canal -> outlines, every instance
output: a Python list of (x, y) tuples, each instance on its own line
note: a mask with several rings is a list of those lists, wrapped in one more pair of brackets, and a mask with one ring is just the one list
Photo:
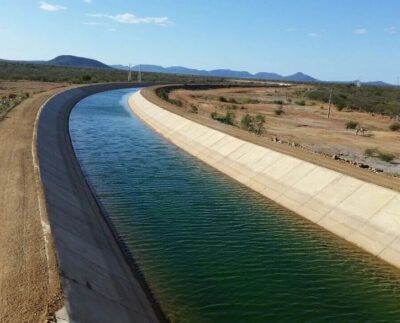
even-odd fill
[(149, 128), (128, 109), (127, 97), (137, 89), (104, 92), (85, 98), (73, 109), (70, 119), (70, 133), (75, 151), (84, 172), (101, 203), (110, 215), (115, 226), (125, 241), (143, 272), (150, 287), (168, 317), (175, 322), (265, 322), (269, 321), (290, 322), (369, 322), (400, 321), (400, 272), (390, 266), (253, 192), (179, 149)]

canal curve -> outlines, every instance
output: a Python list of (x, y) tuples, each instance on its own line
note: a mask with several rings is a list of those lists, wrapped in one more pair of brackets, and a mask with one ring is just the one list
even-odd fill
[(127, 97), (134, 90), (116, 90), (92, 95), (79, 102), (72, 111), (70, 119), (70, 133), (74, 149), (83, 171), (97, 198), (109, 215), (116, 229), (133, 255), (152, 291), (167, 317), (174, 321), (184, 322), (349, 321), (400, 321), (400, 276), (399, 271), (309, 222), (251, 191), (179, 149), (149, 128), (131, 113), (127, 105)]

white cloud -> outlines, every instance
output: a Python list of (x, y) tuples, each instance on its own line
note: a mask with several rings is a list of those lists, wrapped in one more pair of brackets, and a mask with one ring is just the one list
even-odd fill
[(322, 37), (322, 34), (317, 32), (313, 32), (309, 33), (306, 35), (312, 38), (318, 38)]
[(43, 1), (40, 1), (40, 5), (39, 8), (45, 11), (51, 12), (55, 12), (61, 10), (66, 10), (67, 8), (65, 6), (57, 5), (50, 4)]
[(384, 31), (389, 34), (395, 34), (397, 31), (395, 26), (390, 26), (385, 28), (384, 27)]
[(92, 0), (84, 0), (84, 2), (90, 4), (88, 3), (92, 3)]
[(99, 14), (87, 14), (87, 16), (99, 18), (108, 18), (120, 23), (131, 24), (153, 24), (163, 26), (167, 25), (171, 22), (170, 21), (168, 17), (139, 17), (133, 14), (129, 13), (126, 13), (122, 14), (113, 15)]
[(368, 33), (367, 29), (363, 28), (360, 28), (353, 30), (353, 34), (360, 35), (364, 35)]
[(101, 25), (101, 23), (97, 22), (83, 22), (84, 25), (94, 26)]

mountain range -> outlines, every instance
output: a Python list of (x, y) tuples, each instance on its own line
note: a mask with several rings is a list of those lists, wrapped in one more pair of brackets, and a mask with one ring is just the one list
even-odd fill
[[(131, 67), (133, 71), (151, 72), (158, 73), (189, 75), (215, 77), (266, 80), (280, 81), (303, 82), (322, 82), (311, 76), (300, 72), (290, 75), (285, 76), (275, 73), (265, 72), (261, 72), (253, 74), (246, 71), (238, 71), (227, 69), (203, 70), (188, 68), (180, 66), (164, 67), (156, 65), (150, 65), (143, 64)], [(47, 61), (20, 61), (0, 60), (3, 61), (18, 63), (42, 64), (69, 67), (84, 68), (107, 69), (129, 70), (129, 66), (119, 65), (107, 65), (97, 60), (81, 57), (69, 55), (61, 55)], [(374, 82), (363, 82), (362, 84), (374, 86), (391, 86), (393, 85), (380, 81), (376, 81)], [(351, 82), (336, 82), (339, 83), (352, 83), (357, 81)]]
[[(193, 69), (180, 66), (164, 67), (156, 65), (137, 65), (132, 67), (133, 71), (139, 71), (139, 67), (142, 72), (151, 72), (160, 73), (177, 74), (190, 75), (203, 76), (216, 77), (231, 78), (254, 79), (284, 81), (307, 82), (315, 82), (319, 80), (300, 72), (296, 73), (292, 75), (284, 76), (274, 73), (263, 72), (252, 74), (247, 71), (237, 71), (228, 69), (204, 70)], [(111, 67), (118, 69), (125, 70), (129, 70), (129, 66), (117, 65), (111, 65)]]

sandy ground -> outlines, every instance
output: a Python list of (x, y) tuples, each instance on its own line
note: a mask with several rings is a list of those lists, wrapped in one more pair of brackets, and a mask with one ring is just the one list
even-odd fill
[[(223, 89), (203, 91), (193, 91), (179, 90), (170, 94), (171, 98), (178, 99), (186, 102), (183, 107), (178, 107), (159, 98), (151, 87), (144, 89), (142, 93), (146, 98), (160, 106), (187, 118), (236, 137), (322, 166), (377, 185), (400, 191), (400, 178), (384, 173), (375, 173), (368, 169), (361, 168), (344, 161), (332, 159), (332, 153), (347, 153), (343, 147), (357, 147), (353, 150), (379, 146), (383, 151), (400, 152), (400, 134), (387, 131), (387, 127), (390, 122), (389, 118), (354, 112), (344, 112), (340, 114), (332, 108), (333, 117), (326, 122), (326, 107), (314, 106), (305, 107), (294, 104), (290, 107), (284, 106), (285, 116), (276, 116), (274, 110), (279, 106), (275, 104), (239, 104), (237, 108), (233, 110), (240, 125), (241, 114), (261, 112), (266, 115), (266, 136), (257, 136), (239, 127), (228, 126), (210, 118), (210, 113), (216, 111), (221, 114), (227, 109), (223, 105), (231, 106), (234, 104), (218, 102), (218, 96), (223, 95), (228, 98), (233, 97), (239, 101), (243, 95), (249, 97), (248, 89), (241, 90), (235, 89)], [(345, 123), (354, 118), (365, 121), (360, 122), (374, 135), (362, 137), (356, 136), (354, 131), (346, 130)], [(273, 87), (270, 93), (261, 93), (251, 96), (263, 101), (263, 97), (268, 97), (267, 101), (272, 101), (278, 99), (286, 100), (287, 96), (284, 89), (278, 89), (278, 94)], [(319, 149), (323, 148), (328, 149), (328, 154), (316, 153), (311, 149), (315, 146)], [(190, 113), (190, 104), (195, 104), (198, 108), (198, 113)], [(279, 142), (271, 141), (273, 137), (279, 137)], [(265, 91), (265, 89), (254, 89), (250, 91)], [(332, 128), (336, 129), (327, 134)], [(312, 118), (313, 113), (318, 116)], [(379, 141), (383, 136), (385, 140)], [(395, 163), (394, 168), (399, 166)], [(226, 92), (236, 92), (230, 94)], [(242, 105), (246, 109), (241, 109)], [(334, 152), (335, 148), (339, 152)]]
[(33, 322), (46, 321), (49, 314), (58, 309), (62, 303), (61, 291), (54, 251), (49, 231), (45, 233), (41, 222), (46, 226), (47, 220), (41, 188), (33, 162), (32, 150), (33, 134), (36, 115), (43, 103), (52, 95), (59, 91), (60, 84), (47, 84), (31, 82), (22, 82), (10, 83), (0, 82), (0, 91), (14, 91), (13, 87), (34, 94), (9, 112), (5, 118), (0, 123), (0, 258), (0, 322)]
[[(389, 131), (389, 126), (393, 121), (388, 117), (375, 114), (346, 111), (338, 111), (333, 105), (331, 109), (331, 117), (327, 119), (328, 104), (321, 102), (313, 101), (297, 96), (299, 91), (307, 89), (307, 86), (301, 85), (291, 87), (273, 88), (242, 88), (220, 89), (201, 91), (178, 90), (171, 93), (170, 98), (179, 100), (184, 103), (184, 107), (188, 109), (193, 105), (198, 108), (198, 113), (206, 117), (213, 111), (223, 115), (228, 110), (236, 115), (237, 124), (240, 128), (240, 121), (244, 114), (248, 113), (252, 115), (263, 114), (266, 119), (265, 127), (266, 131), (264, 135), (270, 139), (274, 137), (281, 141), (291, 144), (295, 144), (314, 152), (337, 156), (341, 158), (365, 164), (377, 169), (400, 176), (400, 132)], [(372, 158), (365, 155), (365, 150), (369, 148), (376, 148), (385, 153), (395, 154), (396, 158), (390, 163), (383, 161), (378, 158)], [(347, 121), (357, 121), (366, 131), (364, 136), (356, 136), (355, 130), (346, 129)], [(220, 102), (220, 95), (229, 100), (233, 99), (238, 103)], [(282, 108), (283, 113), (279, 116), (275, 114), (275, 110)], [(300, 100), (305, 100), (306, 106), (297, 105)], [(257, 100), (253, 103), (246, 103), (250, 100)], [(276, 104), (282, 100), (285, 104)]]

